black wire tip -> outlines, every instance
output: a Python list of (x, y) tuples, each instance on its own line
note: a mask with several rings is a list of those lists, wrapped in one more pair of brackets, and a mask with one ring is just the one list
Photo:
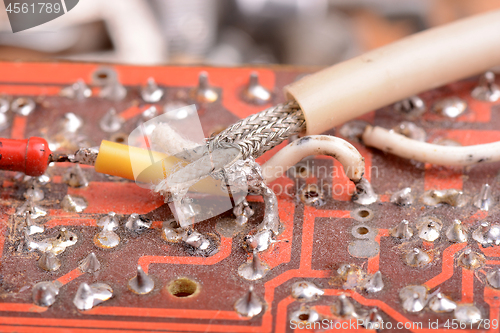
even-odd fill
[(49, 162), (71, 162), (68, 155), (64, 154), (51, 154), (49, 160)]

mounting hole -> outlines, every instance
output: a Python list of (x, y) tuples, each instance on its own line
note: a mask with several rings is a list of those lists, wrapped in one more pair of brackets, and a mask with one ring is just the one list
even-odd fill
[(370, 212), (364, 209), (358, 211), (358, 216), (363, 217), (361, 218), (365, 218), (369, 216), (370, 214)]
[(183, 277), (173, 281), (169, 284), (168, 289), (169, 293), (175, 297), (182, 298), (191, 297), (195, 295), (199, 292), (199, 288), (198, 283), (188, 278)]
[(110, 137), (110, 141), (112, 141), (118, 143), (125, 144), (127, 141), (127, 135), (123, 133), (116, 133)]
[(111, 68), (107, 67), (103, 67), (96, 69), (92, 74), (92, 83), (98, 86), (103, 86), (117, 79), (117, 74), (115, 70)]
[(371, 209), (364, 207), (359, 207), (351, 212), (351, 217), (358, 221), (363, 222), (369, 221), (373, 219), (374, 215), (373, 211)]
[(309, 314), (305, 313), (303, 313), (299, 315), (298, 318), (303, 321), (308, 321), (309, 319)]
[(368, 234), (369, 232), (369, 230), (365, 227), (359, 227), (357, 230), (358, 234), (363, 235)]
[(377, 233), (377, 232), (373, 230), (374, 229), (367, 225), (356, 225), (352, 227), (351, 232), (352, 236), (357, 239), (371, 239), (375, 237)]

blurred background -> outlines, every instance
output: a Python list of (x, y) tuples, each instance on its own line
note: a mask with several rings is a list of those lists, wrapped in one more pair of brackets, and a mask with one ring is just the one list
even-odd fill
[(313, 66), (326, 66), (355, 56), (424, 29), (478, 13), (500, 7), (500, 0), (80, 0), (75, 9), (49, 23), (21, 32), (12, 34), (3, 3), (0, 18), (0, 60), (34, 60), (63, 59), (134, 64), (202, 64), (232, 66), (244, 64), (283, 64)]

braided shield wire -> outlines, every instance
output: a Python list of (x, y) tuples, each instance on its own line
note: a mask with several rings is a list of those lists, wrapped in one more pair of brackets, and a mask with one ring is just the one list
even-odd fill
[(210, 138), (208, 142), (209, 150), (220, 148), (236, 144), (240, 149), (242, 153), (242, 158), (245, 159), (250, 156), (256, 158), (295, 134), (299, 133), (305, 129), (305, 121), (303, 113), (296, 101), (290, 101), (283, 104), (279, 104), (270, 108), (241, 120), (227, 128), (214, 137)]

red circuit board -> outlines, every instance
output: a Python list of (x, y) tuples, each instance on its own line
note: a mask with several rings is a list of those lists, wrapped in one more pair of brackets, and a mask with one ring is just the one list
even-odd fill
[[(300, 163), (301, 172), (290, 173), (274, 182), (272, 186), (279, 198), (279, 210), (283, 231), (270, 249), (258, 255), (272, 269), (258, 281), (245, 281), (237, 274), (238, 268), (252, 257), (241, 246), (245, 231), (235, 232), (226, 226), (235, 219), (231, 211), (195, 225), (195, 229), (217, 239), (218, 249), (208, 256), (196, 254), (180, 244), (168, 244), (161, 236), (162, 222), (172, 218), (172, 213), (161, 197), (128, 181), (95, 173), (91, 167), (82, 168), (90, 181), (89, 186), (79, 189), (69, 187), (63, 180), (63, 175), (71, 165), (62, 163), (49, 168), (50, 182), (42, 186), (45, 196), (39, 203), (49, 214), (36, 220), (45, 226), (46, 236), (54, 236), (63, 226), (78, 235), (78, 242), (60, 255), (61, 268), (54, 272), (46, 272), (37, 266), (38, 252), (17, 251), (21, 236), (20, 219), (13, 214), (25, 201), (26, 184), (12, 172), (1, 172), (0, 233), (0, 332), (292, 332), (290, 316), (305, 305), (291, 297), (291, 285), (298, 281), (311, 281), (324, 291), (324, 295), (306, 305), (331, 323), (342, 323), (349, 320), (336, 317), (331, 308), (339, 294), (346, 294), (359, 312), (377, 308), (385, 323), (392, 324), (382, 332), (447, 332), (446, 322), (454, 318), (452, 313), (435, 313), (428, 310), (409, 314), (401, 306), (398, 290), (409, 285), (425, 285), (431, 293), (437, 289), (459, 304), (474, 304), (485, 320), (500, 320), (500, 291), (492, 288), (485, 281), (486, 272), (500, 264), (500, 246), (482, 248), (470, 236), (482, 220), (496, 221), (499, 214), (498, 199), (491, 210), (484, 212), (469, 204), (459, 208), (446, 205), (429, 207), (417, 202), (406, 208), (389, 203), (390, 194), (408, 186), (420, 195), (431, 189), (459, 189), (470, 198), (477, 194), (484, 183), (489, 183), (494, 195), (500, 188), (497, 162), (464, 168), (449, 168), (420, 164), (367, 148), (358, 142), (352, 142), (365, 158), (367, 175), (380, 199), (368, 207), (371, 219), (361, 220), (356, 215), (360, 206), (350, 201), (354, 187), (344, 175), (340, 163), (331, 158), (318, 156)], [(0, 133), (1, 137), (20, 138), (41, 136), (53, 141), (58, 122), (69, 111), (83, 118), (84, 124), (80, 133), (89, 146), (97, 146), (102, 139), (121, 141), (136, 125), (138, 117), (149, 105), (140, 98), (139, 89), (152, 76), (166, 92), (158, 108), (171, 101), (189, 102), (189, 91), (197, 85), (200, 72), (207, 72), (210, 85), (218, 91), (220, 98), (215, 102), (199, 107), (199, 116), (206, 136), (219, 131), (238, 120), (284, 100), (282, 88), (309, 71), (287, 67), (246, 67), (242, 68), (105, 66), (98, 64), (46, 63), (4, 63), (0, 64), (1, 74), (0, 93), (10, 100), (20, 97), (32, 97), (36, 102), (36, 108), (28, 117), (8, 112), (11, 125)], [(477, 78), (471, 78), (420, 95), (428, 107), (424, 114), (414, 119), (389, 107), (368, 113), (361, 119), (386, 128), (392, 128), (402, 121), (411, 121), (426, 130), (428, 142), (449, 138), (465, 146), (500, 140), (500, 103), (481, 102), (472, 98), (469, 93), (477, 84)], [(439, 216), (447, 229), (454, 219), (460, 219), (469, 233), (469, 243), (452, 244), (442, 234), (435, 242), (427, 242), (415, 236), (406, 242), (395, 241), (388, 232), (405, 218), (413, 228), (419, 217), (427, 215)], [(135, 238), (119, 227), (120, 245), (110, 250), (94, 246), (93, 238), (99, 229), (95, 222), (113, 210), (122, 222), (132, 213), (142, 214), (153, 220), (152, 228)], [(366, 275), (381, 271), (385, 286), (381, 292), (370, 294), (358, 288), (346, 289), (340, 284), (337, 269), (343, 264), (357, 265)], [(113, 289), (113, 298), (87, 311), (78, 311), (71, 302), (81, 282), (109, 284)], [(113, 68), (129, 93), (123, 101), (113, 102), (97, 97), (100, 89), (92, 82), (93, 74), (103, 67)], [(369, 225), (379, 248), (378, 253), (369, 259), (352, 256), (349, 246), (355, 239), (351, 232), (357, 225)], [(253, 71), (258, 73), (261, 84), (274, 92), (275, 96), (269, 104), (257, 106), (246, 103), (240, 96)], [(48, 308), (33, 305), (32, 288), (36, 282), (58, 280), (62, 285), (56, 302)], [(448, 96), (458, 96), (468, 103), (467, 112), (455, 119), (446, 118), (430, 111), (432, 104)], [(262, 313), (250, 319), (239, 315), (234, 309), (234, 303), (246, 293), (251, 284), (264, 305)], [(137, 263), (154, 278), (156, 288), (148, 295), (136, 295), (127, 288), (127, 283), (136, 273)], [(119, 132), (111, 135), (99, 129), (99, 121), (112, 106), (126, 120)], [(92, 88), (93, 96), (82, 101), (59, 96), (61, 89), (83, 79)], [(432, 253), (432, 263), (419, 268), (404, 265), (403, 256), (415, 246)], [(182, 276), (196, 282), (197, 290), (191, 297), (177, 297), (168, 292), (168, 285)], [(484, 255), (487, 261), (475, 271), (457, 265), (457, 259), (466, 247)], [(82, 213), (69, 213), (61, 210), (61, 202), (66, 193), (83, 197), (89, 205)], [(301, 190), (309, 184), (316, 184), (324, 196), (325, 204), (320, 206), (307, 205), (301, 199)], [(95, 274), (81, 273), (77, 264), (93, 251), (103, 266)], [(256, 213), (250, 219), (248, 228), (254, 228), (262, 219), (264, 208), (260, 197), (248, 197)], [(499, 332), (484, 325), (468, 326), (467, 330), (475, 332)], [(375, 331), (349, 325), (348, 332)], [(437, 329), (429, 329), (429, 322), (440, 322)], [(263, 162), (272, 155), (276, 148), (257, 161)], [(338, 331), (335, 327), (315, 331), (330, 332)], [(398, 323), (404, 324), (402, 329), (395, 328)]]

